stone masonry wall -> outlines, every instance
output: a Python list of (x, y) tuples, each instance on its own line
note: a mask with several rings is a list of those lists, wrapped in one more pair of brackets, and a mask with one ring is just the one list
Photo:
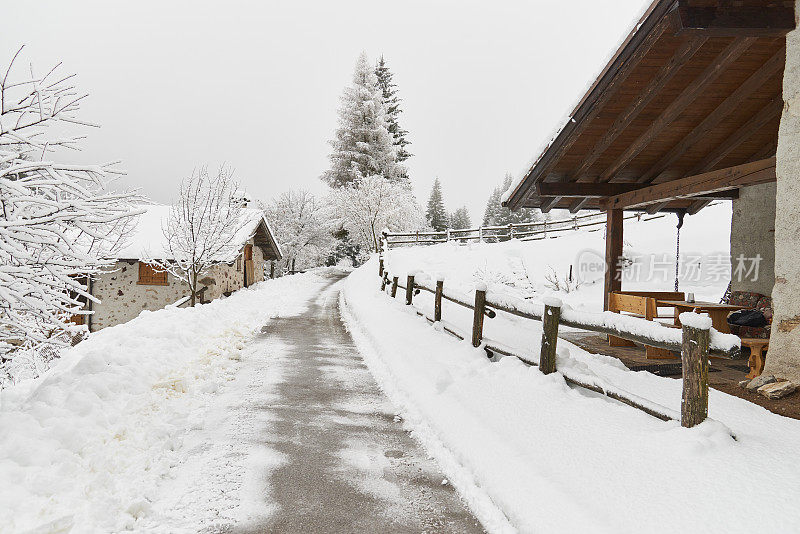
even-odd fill
[[(93, 294), (102, 302), (93, 305), (92, 331), (126, 322), (138, 316), (142, 310), (155, 311), (175, 302), (189, 294), (188, 285), (168, 274), (168, 286), (138, 284), (138, 262), (129, 262), (119, 261), (113, 270), (99, 277), (93, 284)], [(200, 286), (208, 286), (204, 296), (205, 301), (213, 300), (228, 292), (232, 292), (244, 287), (243, 261), (223, 264), (214, 266), (207, 275), (202, 277)], [(264, 279), (265, 263), (262, 250), (258, 247), (253, 247), (253, 260), (256, 283)]]
[[(731, 290), (756, 292), (767, 296), (771, 295), (774, 283), (775, 245), (776, 189), (775, 182), (741, 188), (739, 198), (732, 201), (731, 240), (731, 250), (732, 266), (737, 266), (737, 258), (742, 255), (746, 258), (755, 258), (757, 254), (762, 257), (758, 267), (758, 277), (754, 280), (747, 277), (741, 280), (734, 276), (731, 282)], [(752, 265), (747, 261), (748, 268)]]
[[(772, 374), (800, 383), (800, 28), (789, 33), (787, 37), (787, 56), (783, 84), (784, 108), (780, 124), (777, 157), (777, 204), (775, 227), (775, 283), (772, 295), (775, 312), (764, 374)], [(795, 7), (796, 13), (800, 12), (800, 0)]]

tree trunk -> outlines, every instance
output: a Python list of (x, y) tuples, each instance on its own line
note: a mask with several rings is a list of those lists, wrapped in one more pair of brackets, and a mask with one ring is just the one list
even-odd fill
[(198, 275), (194, 271), (192, 274), (192, 280), (190, 286), (191, 299), (190, 302), (191, 307), (194, 307), (196, 303), (197, 276)]

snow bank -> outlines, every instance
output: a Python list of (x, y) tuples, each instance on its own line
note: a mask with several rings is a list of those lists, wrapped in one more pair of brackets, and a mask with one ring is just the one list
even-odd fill
[[(490, 532), (666, 532), (687, 531), (721, 532), (790, 531), (800, 522), (800, 509), (793, 505), (800, 493), (800, 465), (795, 461), (800, 422), (775, 415), (755, 405), (712, 389), (710, 393), (710, 420), (690, 430), (673, 421), (667, 423), (600, 395), (567, 385), (559, 372), (547, 376), (509, 356), (492, 364), (483, 352), (432, 327), (401, 302), (381, 293), (374, 260), (352, 273), (343, 290), (346, 321), (371, 370), (401, 411), (410, 430), (439, 462), (451, 481)], [(557, 366), (582, 376), (591, 377), (676, 412), (680, 411), (681, 381), (630, 371), (613, 358), (590, 354), (559, 339)], [(500, 314), (485, 321), (486, 336), (504, 341), (516, 351), (536, 355), (541, 334), (540, 323)], [(445, 301), (442, 312), (446, 320), (468, 328), (471, 311)], [(424, 291), (415, 297), (415, 304), (428, 313), (433, 298)], [(432, 273), (442, 263), (415, 265)], [(747, 502), (758, 502), (759, 513), (753, 514)]]
[[(313, 273), (264, 282), (212, 303), (185, 309), (171, 307), (155, 312), (143, 311), (135, 320), (92, 334), (90, 338), (67, 352), (55, 366), (38, 379), (8, 388), (0, 393), (0, 532), (42, 531), (109, 532), (160, 524), (156, 504), (159, 487), (178, 474), (180, 466), (197, 453), (184, 445), (196, 435), (226, 421), (211, 408), (219, 396), (227, 392), (251, 356), (245, 344), (272, 316), (301, 313), (305, 295), (316, 289), (314, 282), (321, 279)], [(236, 508), (238, 485), (223, 486), (232, 494), (210, 503), (218, 516), (223, 508)], [(245, 462), (249, 452), (242, 443), (234, 456)], [(200, 512), (183, 502), (187, 515)]]

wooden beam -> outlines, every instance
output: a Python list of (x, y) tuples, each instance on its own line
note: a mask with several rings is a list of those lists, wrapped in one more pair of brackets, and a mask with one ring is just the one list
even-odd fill
[(722, 143), (710, 153), (690, 171), (690, 175), (705, 172), (711, 169), (721, 161), (731, 152), (771, 121), (781, 114), (783, 107), (783, 100), (780, 95), (772, 100), (765, 106), (749, 119), (738, 129)]
[(531, 188), (539, 181), (546, 177), (552, 167), (571, 147), (580, 135), (615, 94), (618, 86), (624, 82), (633, 70), (648, 53), (652, 47), (666, 31), (674, 31), (678, 22), (676, 13), (671, 2), (657, 2), (651, 6), (625, 41), (589, 90), (570, 115), (571, 119), (539, 157), (507, 202), (508, 207), (515, 210), (525, 201)]
[(584, 198), (579, 198), (572, 203), (569, 207), (569, 211), (574, 214), (579, 212), (589, 201), (591, 197), (582, 197)]
[(707, 86), (711, 83), (721, 74), (755, 42), (756, 38), (740, 38), (735, 40), (720, 53), (703, 72), (692, 81), (651, 124), (649, 128), (636, 139), (600, 176), (598, 181), (609, 181), (618, 171), (624, 167), (637, 155), (668, 125), (674, 120), (693, 102), (704, 92)]
[(687, 215), (693, 215), (697, 213), (701, 210), (709, 205), (714, 200), (710, 199), (703, 199), (693, 202), (687, 210)]
[(605, 205), (607, 209), (627, 209), (684, 198), (706, 195), (750, 185), (775, 181), (775, 157), (709, 172), (658, 184), (634, 191), (609, 198)]
[(680, 24), (679, 33), (698, 34), (719, 37), (731, 36), (740, 37), (746, 36), (755, 37), (782, 37), (795, 28), (794, 10), (790, 7), (770, 6), (736, 6), (732, 5), (707, 7), (688, 6), (686, 0), (679, 0), (678, 12)]
[(540, 206), (541, 213), (548, 213), (557, 203), (561, 201), (562, 197), (558, 196), (553, 196), (555, 197), (544, 198)]
[(607, 211), (606, 232), (606, 251), (605, 258), (606, 266), (604, 282), (604, 310), (609, 310), (609, 305), (608, 296), (611, 291), (621, 291), (622, 269), (619, 260), (622, 256), (623, 248), (623, 211), (619, 209), (612, 209)]
[(657, 213), (667, 206), (669, 203), (669, 201), (665, 201), (667, 202), (662, 202), (654, 204), (648, 205), (645, 211), (650, 215), (653, 215)]
[(617, 138), (650, 102), (657, 96), (667, 83), (702, 46), (706, 42), (706, 38), (692, 38), (684, 41), (676, 51), (642, 90), (638, 91), (632, 102), (617, 117), (614, 122), (599, 139), (572, 175), (574, 177), (582, 177)]
[[(760, 67), (685, 137), (666, 154), (649, 170), (642, 175), (640, 182), (651, 182), (686, 152), (710, 132), (726, 117), (735, 110), (749, 95), (762, 86), (772, 76), (783, 71), (786, 52), (784, 45), (766, 62)], [(753, 159), (763, 159), (773, 154), (769, 154)]]
[(582, 197), (604, 197), (613, 196), (644, 187), (642, 184), (634, 183), (598, 183), (576, 182), (541, 182), (537, 184), (538, 196)]

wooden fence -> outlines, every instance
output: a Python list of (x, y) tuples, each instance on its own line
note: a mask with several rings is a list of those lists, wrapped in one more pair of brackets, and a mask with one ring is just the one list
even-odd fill
[[(449, 229), (440, 232), (432, 231), (421, 231), (401, 233), (383, 232), (384, 242), (388, 248), (401, 245), (428, 245), (452, 241), (461, 242), (491, 242), (515, 239), (526, 241), (556, 237), (565, 232), (593, 227), (598, 231), (607, 223), (605, 214), (592, 213), (584, 215), (561, 219), (539, 221), (528, 223), (512, 224), (501, 226), (485, 226), (468, 229)], [(664, 214), (648, 216), (641, 213), (627, 215), (625, 219), (631, 219), (650, 220), (664, 217)]]
[[(483, 343), (487, 352), (516, 357), (529, 365), (538, 366), (542, 373), (548, 374), (556, 371), (556, 350), (559, 326), (562, 325), (614, 336), (652, 346), (680, 352), (683, 369), (683, 390), (680, 414), (643, 398), (615, 388), (588, 383), (567, 369), (560, 370), (566, 382), (601, 394), (643, 411), (662, 420), (679, 420), (684, 427), (696, 426), (708, 417), (708, 378), (709, 354), (731, 359), (739, 353), (740, 347), (731, 348), (723, 343), (711, 340), (710, 329), (683, 324), (681, 341), (658, 338), (644, 333), (652, 328), (653, 321), (623, 316), (628, 327), (618, 324), (607, 325), (603, 314), (582, 314), (583, 318), (562, 316), (560, 302), (552, 301), (545, 303), (541, 312), (527, 308), (523, 310), (487, 299), (485, 287), (476, 288), (472, 303), (445, 291), (444, 279), (438, 279), (434, 288), (420, 282), (417, 275), (408, 275), (403, 286), (398, 276), (393, 276), (385, 269), (382, 256), (379, 263), (381, 290), (396, 298), (398, 288), (404, 289), (405, 305), (413, 305), (414, 296), (424, 291), (434, 294), (434, 314), (432, 318), (417, 309), (417, 313), (432, 323), (440, 323), (445, 331), (463, 340), (470, 336), (473, 347), (478, 347)], [(532, 361), (500, 342), (484, 338), (483, 329), (485, 318), (495, 318), (498, 311), (526, 319), (543, 322), (539, 362)], [(472, 333), (463, 331), (457, 326), (442, 319), (442, 300), (473, 310)]]

